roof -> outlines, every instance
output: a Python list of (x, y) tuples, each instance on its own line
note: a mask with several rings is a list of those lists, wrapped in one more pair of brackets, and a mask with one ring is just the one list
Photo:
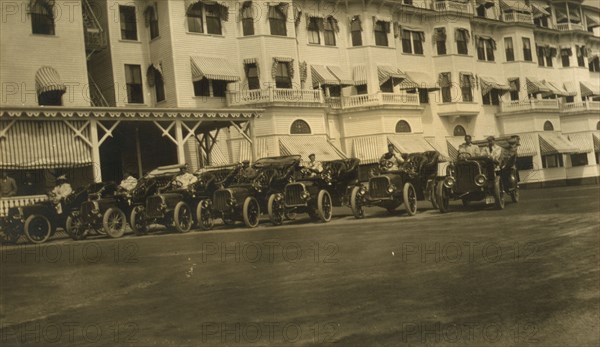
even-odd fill
[(286, 167), (292, 165), (296, 163), (301, 159), (301, 155), (286, 155), (288, 156), (267, 157), (258, 159), (252, 166), (259, 168), (270, 166), (277, 166)]
[(345, 155), (332, 144), (327, 139), (325, 136), (312, 136), (293, 135), (289, 136), (283, 136), (279, 138), (281, 153), (290, 155), (293, 154), (299, 154), (303, 159), (308, 159), (308, 155), (312, 153), (316, 155), (317, 159), (321, 161), (326, 160), (331, 160), (344, 159)]
[(389, 142), (394, 145), (394, 147), (402, 153), (421, 153), (429, 151), (436, 151), (436, 149), (427, 142), (422, 135), (408, 134), (404, 135), (398, 134), (396, 135), (390, 135), (387, 137)]
[(589, 132), (585, 132), (583, 133), (578, 133), (570, 134), (566, 135), (569, 141), (571, 142), (579, 149), (579, 153), (588, 153), (594, 151), (594, 141), (593, 134)]
[(542, 155), (559, 154), (578, 153), (579, 149), (565, 137), (559, 133), (553, 132), (545, 132), (543, 133), (539, 133), (540, 147), (540, 151)]

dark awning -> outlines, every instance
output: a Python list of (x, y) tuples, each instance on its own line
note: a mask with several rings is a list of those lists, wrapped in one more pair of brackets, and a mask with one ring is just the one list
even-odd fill
[(398, 83), (407, 78), (407, 75), (405, 74), (397, 68), (390, 65), (379, 65), (378, 68), (378, 76), (380, 85), (384, 84), (386, 82), (391, 78), (398, 79)]

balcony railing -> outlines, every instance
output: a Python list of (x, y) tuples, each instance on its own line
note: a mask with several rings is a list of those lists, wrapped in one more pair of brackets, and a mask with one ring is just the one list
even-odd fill
[(533, 22), (533, 18), (531, 14), (515, 12), (503, 12), (502, 17), (504, 22), (513, 22), (524, 23), (528, 23), (532, 24)]
[(338, 108), (345, 109), (359, 107), (390, 105), (396, 105), (419, 106), (420, 104), (419, 98), (417, 94), (405, 94), (385, 93), (379, 92), (372, 94), (364, 94), (358, 95), (326, 98), (326, 102), (333, 108)]
[(0, 198), (0, 217), (6, 217), (10, 208), (17, 207), (21, 207), (31, 205), (48, 199), (47, 195), (36, 195), (32, 196), (20, 196), (4, 198)]
[(582, 24), (578, 23), (558, 23), (557, 25), (557, 29), (560, 31), (567, 31), (576, 30), (585, 31), (585, 30)]
[(441, 12), (455, 12), (468, 14), (472, 14), (472, 9), (470, 3), (466, 3), (454, 1), (434, 1), (434, 10)]
[(533, 110), (559, 110), (559, 105), (558, 100), (554, 99), (534, 99), (530, 100), (521, 101), (501, 102), (500, 105), (500, 109), (502, 113), (515, 112)]
[(600, 101), (591, 101), (587, 100), (583, 102), (581, 102), (565, 103), (561, 105), (561, 111), (564, 112), (577, 112), (590, 110), (593, 111), (600, 111)]
[(320, 90), (284, 89), (286, 88), (267, 88), (263, 89), (237, 91), (227, 93), (227, 106), (254, 104), (275, 103), (310, 103), (319, 104), (323, 102), (322, 94)]

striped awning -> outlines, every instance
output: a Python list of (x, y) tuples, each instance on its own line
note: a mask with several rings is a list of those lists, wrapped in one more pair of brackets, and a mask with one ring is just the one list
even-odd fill
[(574, 96), (577, 95), (577, 89), (575, 83), (576, 82), (568, 81), (563, 83), (564, 88), (569, 94), (570, 95)]
[(353, 67), (353, 80), (355, 85), (362, 85), (367, 84), (367, 79), (368, 81), (366, 66), (364, 65), (358, 65)]
[(308, 156), (312, 153), (314, 153), (319, 161), (324, 161), (342, 159), (347, 157), (331, 143), (327, 139), (325, 136), (312, 135), (308, 136), (298, 135), (292, 136), (282, 136), (279, 138), (281, 155), (301, 155), (304, 160), (308, 160)]
[[(74, 130), (67, 125), (65, 121), (15, 121), (0, 121), (0, 168), (7, 169), (36, 169), (67, 168), (91, 165), (92, 161), (91, 148), (81, 137), (76, 136)], [(89, 139), (90, 130), (85, 121), (69, 121), (70, 125), (79, 131), (84, 138)]]
[(547, 86), (541, 81), (537, 79), (532, 77), (528, 77), (527, 79), (526, 77), (527, 90), (528, 94), (547, 93), (551, 92), (551, 91), (548, 86)]
[(595, 27), (600, 26), (600, 14), (594, 13), (590, 11), (585, 12), (585, 14), (587, 21), (587, 26), (590, 27)]
[(545, 9), (550, 7), (548, 3), (540, 1), (541, 0), (533, 0), (531, 3), (534, 18), (537, 18), (546, 16), (550, 16), (550, 13)]
[(575, 145), (579, 149), (579, 153), (588, 153), (594, 151), (594, 143), (593, 134), (589, 132), (581, 133), (570, 134), (566, 135), (569, 141)]
[(49, 66), (44, 66), (37, 70), (35, 77), (35, 81), (36, 89), (38, 95), (42, 93), (53, 91), (58, 91), (64, 93), (66, 92), (66, 85), (62, 82), (58, 73), (55, 69)]
[(445, 146), (439, 144), (434, 137), (429, 137), (424, 139), (429, 143), (430, 147), (431, 146), (439, 153), (441, 154), (443, 159), (447, 159), (444, 157), (448, 157), (447, 147), (443, 147)]
[(407, 78), (401, 82), (398, 86), (401, 90), (418, 88), (419, 89), (436, 90), (440, 89), (435, 80), (429, 75), (425, 73), (421, 72), (406, 72)]
[(565, 137), (559, 133), (553, 132), (548, 132), (539, 134), (540, 152), (542, 155), (561, 154), (574, 153), (578, 153), (579, 149)]
[(478, 5), (482, 5), (486, 7), (487, 8), (493, 7), (495, 5), (494, 0), (476, 0), (476, 1)]
[(594, 133), (593, 135), (594, 151), (596, 152), (600, 152), (600, 133)]
[(519, 145), (517, 152), (518, 157), (537, 156), (538, 152), (536, 141), (536, 134), (527, 133), (525, 134), (517, 134), (520, 138)]
[(423, 137), (422, 135), (388, 135), (387, 139), (389, 143), (393, 144), (399, 152), (404, 154), (417, 153), (421, 153), (429, 151), (436, 151), (436, 149), (429, 144)]
[(378, 74), (379, 84), (381, 85), (388, 81), (391, 78), (398, 79), (398, 83), (403, 82), (401, 81), (409, 77), (397, 68), (390, 65), (380, 65), (376, 68), (378, 69)]
[(600, 86), (596, 84), (596, 85), (593, 84), (587, 81), (581, 81), (580, 83), (581, 95), (583, 97), (594, 96), (600, 96)]
[(327, 66), (327, 69), (339, 80), (339, 84), (343, 86), (347, 86), (354, 85), (354, 81), (352, 79), (346, 71), (341, 69), (341, 67), (337, 66)]
[(377, 136), (369, 136), (365, 137), (361, 137), (353, 139), (352, 147), (353, 149), (353, 157), (361, 159), (361, 164), (369, 164), (378, 162), (382, 154), (386, 152), (386, 147), (384, 143), (379, 141)]
[(556, 95), (559, 96), (573, 96), (577, 94), (572, 94), (563, 89), (560, 85), (560, 84), (548, 81), (542, 81), (550, 90), (550, 94)]
[(339, 85), (339, 81), (325, 66), (321, 65), (311, 65), (311, 72), (313, 87), (317, 87), (320, 85)]
[(530, 13), (531, 12), (531, 8), (526, 4), (525, 0), (500, 0), (500, 8), (503, 10), (510, 10), (514, 11)]
[(223, 58), (209, 57), (191, 56), (192, 78), (194, 82), (206, 78), (212, 80), (220, 80), (233, 82), (241, 80), (233, 65)]
[(492, 77), (483, 76), (479, 76), (482, 94), (484, 95), (489, 93), (492, 89), (500, 90), (505, 92), (510, 90), (510, 86), (506, 83), (502, 83), (498, 81)]
[(445, 140), (447, 140), (448, 154), (451, 159), (455, 160), (458, 156), (458, 149), (460, 145), (464, 143), (464, 137), (450, 137)]
[[(247, 160), (252, 161), (252, 145), (245, 139), (241, 138), (231, 140), (232, 153), (233, 163), (238, 163)], [(256, 149), (257, 159), (265, 157), (275, 156), (279, 154), (274, 150), (269, 148), (269, 144), (268, 139), (259, 137), (254, 140), (254, 145)]]

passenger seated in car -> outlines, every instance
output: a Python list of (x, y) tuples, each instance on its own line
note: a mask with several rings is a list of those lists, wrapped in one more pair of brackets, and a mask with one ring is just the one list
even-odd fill
[(134, 189), (137, 185), (138, 181), (131, 173), (127, 172), (125, 172), (123, 176), (123, 180), (120, 182), (119, 187), (121, 189), (128, 192)]
[(404, 160), (400, 153), (397, 153), (393, 144), (389, 143), (388, 146), (388, 152), (384, 153), (380, 159), (380, 164), (385, 171), (390, 171), (399, 170), (400, 165), (404, 163)]
[(176, 177), (174, 181), (178, 183), (182, 189), (187, 189), (189, 185), (193, 184), (194, 183), (198, 180), (196, 176), (190, 173), (189, 174), (189, 169), (187, 164), (181, 167), (179, 175)]
[(304, 162), (302, 166), (310, 173), (310, 176), (314, 176), (322, 172), (323, 170), (323, 166), (321, 162), (316, 160), (316, 156), (314, 153), (310, 153), (308, 157), (309, 158), (309, 162)]

